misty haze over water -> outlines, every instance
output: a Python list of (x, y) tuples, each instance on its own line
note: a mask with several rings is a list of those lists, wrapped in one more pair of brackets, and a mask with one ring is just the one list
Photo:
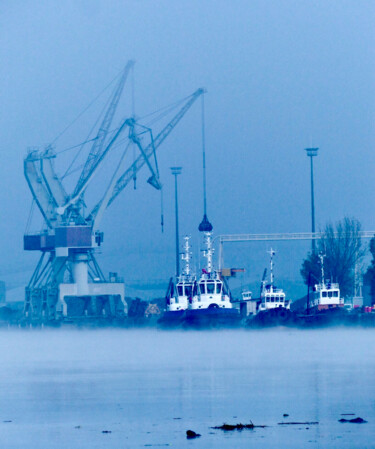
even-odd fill
[[(234, 448), (305, 447), (369, 448), (375, 436), (375, 389), (374, 385), (375, 363), (373, 352), (375, 341), (373, 330), (345, 329), (309, 330), (274, 329), (259, 331), (165, 332), (153, 330), (82, 330), (4, 331), (0, 332), (0, 383), (1, 420), (0, 445), (7, 448), (117, 448), (158, 447)], [(210, 428), (224, 423), (247, 423), (251, 420), (268, 428), (224, 433)], [(367, 420), (369, 424), (342, 424), (338, 422), (342, 413), (352, 413)], [(318, 425), (278, 426), (281, 421), (319, 421)], [(193, 441), (186, 440), (185, 431), (191, 428), (203, 436)]]

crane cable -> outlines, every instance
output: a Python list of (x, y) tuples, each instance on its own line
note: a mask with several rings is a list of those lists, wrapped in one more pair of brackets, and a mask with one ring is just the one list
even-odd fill
[(74, 125), (85, 112), (92, 106), (109, 87), (118, 79), (122, 72), (122, 69), (112, 80), (109, 84), (107, 84), (91, 102), (76, 116), (76, 118), (69, 123), (55, 138), (51, 143), (50, 145), (52, 146), (70, 127)]
[(161, 199), (160, 197), (161, 203), (160, 205), (161, 209), (161, 232), (164, 233), (164, 209), (163, 192), (163, 188), (160, 189)]
[(90, 130), (87, 136), (86, 141), (82, 144), (81, 145), (75, 156), (69, 165), (63, 176), (63, 178), (67, 176), (69, 173), (72, 167), (81, 153), (85, 144), (88, 140), (87, 140), (90, 136), (97, 125), (104, 112), (104, 111), (107, 107), (110, 100), (108, 99), (103, 107), (101, 112), (93, 125)]
[(90, 142), (97, 140), (97, 137), (90, 139), (80, 143), (73, 146), (68, 147), (59, 151), (55, 152), (56, 155), (61, 154), (66, 152), (84, 145)]
[(25, 234), (27, 234), (29, 230), (31, 223), (32, 218), (35, 204), (35, 200), (33, 197), (32, 202), (30, 208), (30, 209), (27, 221), (25, 230)]

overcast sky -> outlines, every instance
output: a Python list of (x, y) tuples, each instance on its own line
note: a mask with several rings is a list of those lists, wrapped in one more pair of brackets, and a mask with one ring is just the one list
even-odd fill
[[(315, 159), (317, 228), (348, 215), (359, 218), (365, 230), (374, 230), (374, 177), (375, 35), (374, 31), (375, 5), (374, 1), (312, 0), (177, 0), (68, 0), (56, 1), (2, 0), (0, 6), (1, 154), (0, 172), (2, 215), (0, 225), (3, 257), (0, 262), (0, 276), (10, 284), (22, 283), (31, 273), (38, 255), (22, 253), (22, 242), (31, 202), (31, 195), (23, 176), (23, 160), (28, 147), (43, 146), (53, 140), (119, 72), (129, 58), (135, 59), (135, 85), (136, 113), (141, 116), (188, 95), (201, 86), (206, 88), (206, 124), (208, 212), (215, 234), (244, 233), (302, 232), (310, 230), (309, 164), (303, 148), (311, 145), (319, 147), (319, 156)], [(199, 240), (197, 227), (202, 217), (200, 106), (198, 101), (160, 149), (159, 164), (164, 187), (165, 233), (160, 232), (160, 196), (145, 181), (148, 174), (140, 175), (136, 192), (129, 186), (107, 211), (102, 223), (106, 238), (99, 259), (105, 271), (119, 271), (130, 284), (167, 280), (174, 273), (174, 226), (173, 179), (168, 167), (177, 164), (183, 167), (180, 183), (180, 233), (191, 234), (196, 251)], [(267, 260), (267, 244), (230, 247), (226, 252), (228, 264), (245, 266), (248, 278), (259, 279)], [(279, 251), (277, 273), (281, 279), (299, 278), (300, 261), (309, 244), (275, 244)], [(80, 130), (79, 123), (70, 136), (72, 145), (86, 139), (88, 121), (101, 111), (95, 108)], [(125, 88), (124, 111), (130, 111), (130, 88)], [(93, 197), (104, 190), (99, 180), (93, 188)], [(56, 168), (61, 175), (64, 166), (57, 157)], [(56, 141), (56, 152), (68, 143)]]

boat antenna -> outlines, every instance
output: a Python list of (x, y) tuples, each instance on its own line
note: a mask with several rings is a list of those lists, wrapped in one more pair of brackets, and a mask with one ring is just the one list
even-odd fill
[(205, 139), (205, 125), (204, 92), (201, 96), (201, 101), (202, 123), (202, 143), (203, 165), (203, 189), (204, 211), (204, 215), (201, 223), (198, 228), (200, 232), (210, 232), (213, 230), (213, 226), (209, 221), (207, 217), (207, 211), (206, 188), (206, 162)]

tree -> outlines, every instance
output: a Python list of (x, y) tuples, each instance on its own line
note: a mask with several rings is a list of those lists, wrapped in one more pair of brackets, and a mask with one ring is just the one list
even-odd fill
[(307, 285), (310, 272), (312, 284), (320, 281), (321, 276), (320, 274), (321, 268), (318, 253), (325, 255), (324, 264), (325, 278), (330, 281), (339, 283), (342, 296), (347, 296), (353, 294), (354, 280), (354, 270), (356, 265), (364, 256), (365, 250), (362, 246), (360, 235), (361, 225), (359, 221), (353, 218), (346, 217), (335, 224), (329, 223), (327, 224), (321, 238), (317, 241), (317, 253), (310, 253), (303, 262), (301, 270), (301, 275)]
[(375, 236), (370, 240), (369, 249), (372, 255), (372, 260), (370, 264), (364, 277), (365, 281), (369, 286), (370, 284), (371, 303), (375, 305)]

